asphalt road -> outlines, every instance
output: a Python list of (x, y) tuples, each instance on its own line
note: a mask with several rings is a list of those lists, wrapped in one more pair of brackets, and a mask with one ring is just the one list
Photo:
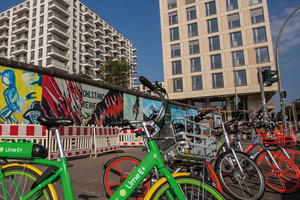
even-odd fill
[[(68, 163), (72, 165), (69, 169), (75, 199), (82, 200), (105, 200), (107, 199), (103, 185), (102, 177), (103, 175), (103, 167), (104, 163), (114, 156), (129, 155), (137, 157), (141, 159), (145, 156), (145, 152), (142, 152), (142, 148), (124, 148), (116, 152), (107, 153), (98, 155), (96, 158), (82, 158), (74, 160), (70, 160)], [(291, 194), (282, 194), (276, 193), (267, 188), (263, 200), (296, 200), (300, 199), (300, 189), (298, 192)], [(64, 199), (62, 192), (61, 185), (59, 181), (53, 185), (57, 190), (58, 195), (60, 200)]]

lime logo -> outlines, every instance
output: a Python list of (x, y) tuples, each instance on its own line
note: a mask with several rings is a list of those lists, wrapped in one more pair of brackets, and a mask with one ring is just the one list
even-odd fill
[(0, 152), (3, 152), (4, 148), (2, 146), (0, 149)]
[(126, 190), (122, 189), (120, 192), (120, 194), (121, 196), (125, 196), (126, 194)]

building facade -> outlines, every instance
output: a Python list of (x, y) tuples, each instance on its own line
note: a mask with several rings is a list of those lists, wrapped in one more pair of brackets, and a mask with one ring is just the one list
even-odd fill
[[(165, 85), (169, 95), (170, 99), (174, 99), (200, 107), (212, 107), (219, 106), (224, 110), (231, 111), (237, 106), (233, 103), (237, 94), (239, 100), (238, 108), (241, 110), (257, 110), (261, 108), (260, 87), (258, 80), (258, 68), (269, 68), (275, 71), (275, 65), (270, 25), (267, 4), (267, 0), (160, 0), (160, 11)], [(267, 99), (269, 99), (275, 94), (278, 89), (277, 84), (273, 84), (272, 86), (264, 88)]]
[(131, 86), (137, 78), (137, 64), (136, 60), (137, 56), (137, 49), (133, 47), (133, 43), (113, 27), (79, 0), (28, 0), (1, 13), (0, 14), (0, 55), (8, 58), (31, 63), (35, 65), (51, 68), (70, 73), (81, 73), (90, 75), (96, 80), (100, 80), (99, 70), (104, 63), (111, 57), (118, 60), (124, 57), (126, 61), (133, 64), (131, 76)]

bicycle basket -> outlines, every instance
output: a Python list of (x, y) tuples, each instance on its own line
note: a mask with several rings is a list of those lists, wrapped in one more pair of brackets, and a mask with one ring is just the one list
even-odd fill
[(159, 137), (164, 139), (158, 141), (158, 146), (161, 151), (163, 156), (166, 161), (173, 163), (177, 163), (178, 165), (185, 166), (191, 165), (198, 163), (203, 163), (215, 157), (217, 151), (216, 148), (216, 141), (214, 137), (201, 135), (199, 134), (195, 134), (193, 131), (187, 132), (187, 123), (189, 127), (197, 126), (198, 124), (192, 121), (180, 118), (180, 120), (184, 120), (183, 122), (185, 127), (178, 132), (174, 127), (175, 121), (179, 119), (177, 118), (168, 123), (161, 129)]
[(269, 145), (275, 145), (279, 144), (279, 139), (278, 135), (276, 131), (265, 131), (260, 129), (256, 129), (256, 131), (259, 137), (262, 142), (263, 143)]
[(265, 131), (258, 129), (257, 128), (257, 132), (262, 142), (265, 144), (280, 146), (293, 146), (297, 144), (296, 137), (296, 136), (291, 129), (291, 131), (281, 131), (278, 129), (276, 129), (272, 131)]
[(280, 143), (280, 146), (293, 146), (297, 145), (297, 141), (296, 136), (293, 131), (294, 130), (282, 131), (277, 130), (278, 132), (279, 139)]

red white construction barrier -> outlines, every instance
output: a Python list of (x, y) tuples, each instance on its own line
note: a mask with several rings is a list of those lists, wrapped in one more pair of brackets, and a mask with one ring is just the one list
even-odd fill
[[(123, 129), (119, 134), (119, 145), (122, 146), (144, 146), (143, 138), (140, 136), (136, 137), (135, 130), (125, 129)], [(142, 131), (142, 129), (138, 129), (136, 130)]]
[(93, 152), (96, 157), (97, 155), (98, 154), (104, 152), (115, 151), (119, 149), (119, 144), (118, 137), (119, 129), (117, 128), (113, 128), (95, 127), (94, 130), (94, 147)]

